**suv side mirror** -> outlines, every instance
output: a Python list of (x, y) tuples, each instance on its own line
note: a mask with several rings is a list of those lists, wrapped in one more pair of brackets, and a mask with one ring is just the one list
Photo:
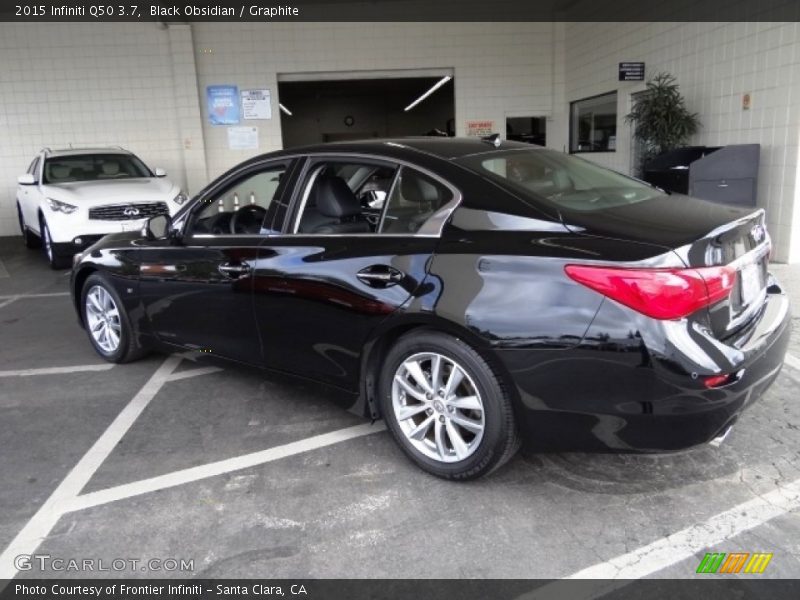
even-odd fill
[(156, 177), (164, 177), (168, 174), (167, 173), (163, 168), (155, 168), (154, 173)]
[(162, 214), (153, 216), (146, 221), (142, 231), (144, 237), (149, 240), (166, 239), (169, 235), (171, 229), (172, 221), (171, 216)]
[(19, 185), (36, 185), (36, 180), (34, 174), (27, 173), (22, 175), (18, 176), (17, 180)]

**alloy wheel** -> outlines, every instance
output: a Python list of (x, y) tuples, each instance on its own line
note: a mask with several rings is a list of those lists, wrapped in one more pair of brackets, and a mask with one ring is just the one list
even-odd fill
[(427, 352), (411, 355), (401, 363), (394, 376), (391, 393), (394, 415), (402, 432), (410, 444), (427, 457), (440, 462), (449, 463), (461, 461), (469, 457), (477, 450), (483, 437), (485, 425), (485, 413), (480, 393), (472, 379), (463, 367), (454, 360), (439, 353)]
[(111, 294), (101, 286), (95, 285), (90, 288), (85, 297), (85, 310), (87, 327), (94, 341), (105, 352), (110, 354), (116, 351), (119, 346), (121, 334), (121, 324), (119, 311)]

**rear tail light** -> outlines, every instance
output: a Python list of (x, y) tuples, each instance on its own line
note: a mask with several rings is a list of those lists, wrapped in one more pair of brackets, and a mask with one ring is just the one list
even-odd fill
[(634, 269), (579, 265), (566, 265), (565, 270), (570, 278), (616, 301), (652, 318), (666, 320), (683, 318), (728, 296), (736, 282), (736, 270), (727, 266), (686, 269)]

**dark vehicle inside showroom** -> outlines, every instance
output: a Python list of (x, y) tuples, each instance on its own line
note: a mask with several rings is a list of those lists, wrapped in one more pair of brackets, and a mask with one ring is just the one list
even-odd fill
[[(506, 463), (524, 439), (550, 450), (671, 451), (725, 437), (743, 409), (757, 400), (779, 373), (790, 336), (789, 300), (767, 269), (770, 245), (763, 214), (664, 192), (581, 159), (493, 137), (485, 139), (411, 138), (323, 145), (265, 155), (239, 165), (208, 186), (172, 220), (165, 215), (151, 219), (145, 239), (139, 234), (113, 234), (75, 257), (71, 288), (75, 305), (97, 353), (111, 362), (126, 362), (157, 346), (203, 349), (210, 354), (305, 377), (348, 390), (358, 398), (355, 410), (365, 417), (384, 419), (401, 447), (415, 463), (432, 474), (457, 479), (481, 476)], [(251, 203), (226, 210), (225, 198), (255, 189)], [(205, 307), (214, 305), (238, 318), (209, 323)], [(611, 389), (598, 395), (600, 381)]]

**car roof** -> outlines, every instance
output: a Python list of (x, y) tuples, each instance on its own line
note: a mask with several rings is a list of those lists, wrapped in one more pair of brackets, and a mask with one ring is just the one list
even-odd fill
[(49, 158), (53, 158), (69, 156), (74, 156), (92, 154), (120, 154), (131, 155), (129, 151), (119, 147), (94, 147), (92, 148), (79, 148), (59, 149), (53, 150), (45, 149), (46, 156)]
[(422, 153), (448, 160), (453, 160), (471, 155), (495, 152), (500, 150), (517, 149), (535, 149), (540, 147), (520, 142), (501, 140), (499, 145), (487, 140), (476, 137), (445, 137), (421, 136), (416, 137), (378, 138), (318, 144), (284, 150), (284, 153), (319, 153), (335, 151), (343, 151), (356, 153), (399, 154), (404, 150), (410, 153)]

